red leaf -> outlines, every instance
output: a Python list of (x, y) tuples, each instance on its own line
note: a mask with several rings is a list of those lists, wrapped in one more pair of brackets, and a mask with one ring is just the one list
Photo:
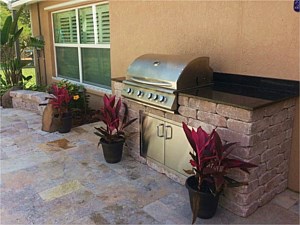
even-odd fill
[(213, 178), (214, 178), (214, 179), (216, 190), (217, 193), (221, 191), (223, 186), (225, 182), (225, 180), (223, 176), (223, 174), (217, 173), (219, 174), (215, 174)]
[(188, 127), (183, 121), (182, 123), (183, 129), (190, 144), (194, 151), (196, 151), (196, 145), (194, 139), (192, 137), (192, 133), (191, 131)]
[(197, 161), (191, 160), (190, 159), (190, 164), (194, 167), (199, 167), (199, 165), (195, 162)]
[(223, 153), (222, 150), (222, 142), (218, 134), (215, 130), (213, 130), (212, 135), (213, 135), (213, 139), (215, 140), (213, 140), (215, 147), (214, 145), (217, 155), (218, 159), (221, 159)]
[(233, 159), (225, 158), (226, 159), (222, 160), (222, 166), (224, 166), (224, 167), (229, 169), (232, 168), (237, 168), (244, 169), (244, 170), (248, 168), (250, 168), (257, 167), (257, 166), (251, 163), (245, 162), (237, 159)]
[(237, 143), (235, 142), (233, 143), (228, 143), (223, 146), (223, 159), (227, 157), (234, 149), (235, 148), (231, 148)]
[(119, 114), (121, 107), (121, 99), (120, 97), (117, 103), (115, 108), (116, 116), (117, 118), (119, 115)]

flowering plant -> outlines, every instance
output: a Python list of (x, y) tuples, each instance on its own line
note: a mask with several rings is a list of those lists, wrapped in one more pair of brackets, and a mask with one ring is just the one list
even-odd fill
[(212, 188), (210, 188), (210, 192), (215, 195), (219, 194), (226, 186), (231, 187), (235, 187), (248, 184), (244, 182), (239, 182), (227, 176), (229, 169), (237, 168), (249, 174), (248, 168), (256, 167), (256, 165), (237, 159), (227, 158), (232, 151), (237, 143), (228, 143), (223, 145), (221, 140), (218, 134), (214, 129), (209, 136), (200, 126), (197, 130), (190, 130), (187, 125), (183, 121), (182, 125), (187, 138), (194, 152), (189, 152), (192, 158), (190, 162), (193, 168), (192, 170), (185, 170), (186, 173), (195, 175), (198, 180), (198, 189), (201, 190), (201, 186), (203, 182), (207, 180), (208, 184), (212, 184)]
[(105, 127), (94, 128), (99, 132), (94, 132), (95, 134), (101, 138), (99, 141), (98, 145), (100, 144), (100, 140), (102, 139), (104, 142), (108, 143), (112, 143), (121, 141), (125, 139), (125, 133), (124, 129), (138, 119), (136, 118), (132, 119), (128, 121), (128, 109), (127, 105), (123, 102), (124, 109), (123, 114), (119, 112), (121, 112), (121, 109), (122, 103), (120, 98), (116, 103), (116, 96), (113, 96), (109, 97), (105, 94), (103, 98), (104, 107), (100, 109), (101, 114), (100, 117), (100, 121), (102, 121), (105, 125)]
[(69, 110), (69, 103), (70, 103), (72, 99), (72, 95), (69, 94), (69, 92), (66, 87), (60, 87), (56, 84), (52, 84), (49, 91), (51, 96), (50, 98), (49, 96), (49, 103), (53, 105), (54, 108), (58, 110), (59, 115), (61, 116), (64, 114), (62, 113), (67, 113)]

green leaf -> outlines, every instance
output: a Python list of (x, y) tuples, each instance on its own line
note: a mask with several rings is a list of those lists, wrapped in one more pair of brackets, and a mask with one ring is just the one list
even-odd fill
[(22, 75), (23, 79), (23, 80), (28, 81), (29, 81), (34, 77), (32, 76), (31, 75), (26, 77)]
[(12, 16), (8, 16), (6, 19), (2, 29), (1, 30), (1, 45), (3, 45), (7, 43), (9, 38), (9, 34), (12, 22)]
[[(45, 44), (46, 43), (42, 40), (32, 37), (30, 37), (30, 39), (28, 43), (28, 46), (31, 47), (43, 49), (43, 48)], [(75, 88), (73, 87), (71, 86), (71, 88)]]
[(23, 30), (23, 27), (19, 29), (13, 36), (13, 37), (12, 41), (15, 42), (18, 40)]
[(0, 81), (2, 85), (7, 86), (7, 82), (0, 76)]
[(101, 134), (98, 132), (94, 132), (94, 134), (98, 136), (103, 137), (103, 134)]
[(25, 4), (21, 6), (17, 12), (14, 18), (14, 20), (10, 28), (10, 34), (13, 35), (15, 34), (18, 22), (18, 20), (20, 16), (26, 5)]

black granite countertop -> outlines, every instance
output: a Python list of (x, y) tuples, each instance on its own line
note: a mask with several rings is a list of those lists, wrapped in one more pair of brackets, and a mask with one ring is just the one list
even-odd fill
[(248, 110), (252, 110), (294, 97), (299, 96), (299, 82), (297, 81), (282, 80), (276, 79), (254, 77), (226, 74), (214, 73), (214, 83), (206, 86), (180, 91), (179, 94), (184, 96), (193, 97), (213, 102), (234, 106), (239, 108), (243, 108)]

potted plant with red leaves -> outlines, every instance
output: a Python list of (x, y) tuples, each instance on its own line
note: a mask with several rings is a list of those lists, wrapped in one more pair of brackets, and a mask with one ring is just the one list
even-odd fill
[(223, 144), (217, 132), (214, 129), (211, 134), (207, 134), (200, 126), (197, 130), (191, 129), (183, 122), (182, 125), (187, 138), (194, 152), (190, 152), (191, 158), (190, 162), (192, 166), (192, 170), (185, 170), (185, 172), (191, 175), (186, 181), (186, 186), (189, 192), (190, 203), (193, 214), (193, 218), (192, 223), (194, 223), (197, 217), (205, 219), (213, 217), (217, 209), (219, 197), (220, 193), (227, 187), (236, 187), (248, 184), (245, 182), (239, 182), (229, 177), (228, 174), (230, 170), (235, 168), (243, 171), (249, 174), (249, 168), (256, 167), (256, 165), (238, 159), (228, 158), (229, 155), (233, 150), (236, 143), (231, 143)]
[[(105, 125), (104, 127), (94, 128), (98, 131), (93, 133), (100, 137), (98, 145), (102, 145), (103, 152), (106, 162), (111, 163), (116, 163), (120, 161), (122, 157), (123, 147), (126, 137), (124, 129), (133, 123), (137, 118), (132, 119), (128, 121), (128, 108), (126, 104), (122, 102), (120, 98), (116, 103), (116, 97), (114, 96), (109, 97), (105, 94), (103, 99), (104, 107), (100, 109), (100, 119)], [(123, 110), (121, 108), (123, 104)]]
[(53, 107), (53, 108), (57, 110), (57, 116), (60, 121), (60, 126), (57, 130), (61, 133), (66, 133), (70, 131), (72, 127), (72, 114), (69, 108), (69, 105), (72, 99), (72, 95), (70, 95), (66, 87), (60, 87), (56, 84), (52, 84), (49, 90), (51, 97), (47, 98), (49, 99), (49, 105), (50, 103)]

